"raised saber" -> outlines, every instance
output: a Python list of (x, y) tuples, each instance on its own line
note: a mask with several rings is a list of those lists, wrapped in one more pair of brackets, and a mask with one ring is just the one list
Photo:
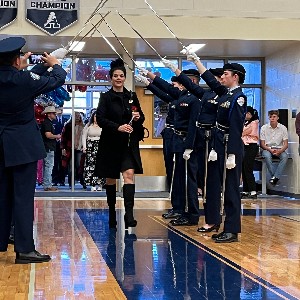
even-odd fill
[[(93, 25), (92, 23), (93, 28), (92, 28), (82, 37), (78, 41), (74, 41), (74, 39), (72, 43), (77, 43), (77, 44), (83, 40), (92, 32), (91, 36), (88, 38), (91, 38), (95, 32), (95, 28), (97, 28), (102, 23), (104, 19), (111, 11), (108, 11), (105, 15), (105, 16), (100, 19), (102, 20), (100, 20), (95, 24), (97, 25)], [(71, 44), (71, 42), (69, 42), (67, 46), (68, 48)], [(68, 53), (72, 52), (72, 49), (71, 51), (69, 47)], [(82, 50), (76, 55), (77, 57), (78, 55)]]
[[(124, 61), (122, 57), (117, 51), (115, 48), (107, 38), (103, 35), (101, 31), (96, 28), (96, 29), (105, 41), (110, 47), (117, 55), (120, 59), (122, 59), (124, 63), (125, 63), (128, 68), (129, 69), (133, 72), (135, 71)], [(94, 26), (93, 23), (92, 25)]]
[[(67, 46), (68, 47), (75, 41), (78, 36), (82, 33), (85, 28), (89, 23), (95, 16), (101, 8), (105, 5), (108, 0), (101, 0), (98, 4), (95, 9), (87, 20), (84, 25), (74, 37), (69, 42)], [(87, 32), (86, 36), (88, 34)]]
[(184, 49), (188, 49), (187, 48), (175, 34), (165, 22), (157, 13), (147, 1), (148, 0), (144, 0), (147, 5), (150, 9), (156, 16), (164, 25), (166, 28), (171, 34), (181, 45)]
[[(105, 19), (103, 16), (103, 20), (109, 29), (117, 40), (126, 53), (130, 59), (134, 64), (137, 67), (139, 67), (134, 60), (127, 49), (126, 48), (122, 42), (115, 33), (111, 27)], [(102, 16), (101, 13), (100, 15)]]
[(132, 26), (125, 18), (126, 17), (123, 17), (116, 9), (116, 11), (118, 14), (130, 27), (146, 44), (154, 51), (161, 60), (163, 60), (163, 58), (158, 52), (144, 37), (134, 28)]

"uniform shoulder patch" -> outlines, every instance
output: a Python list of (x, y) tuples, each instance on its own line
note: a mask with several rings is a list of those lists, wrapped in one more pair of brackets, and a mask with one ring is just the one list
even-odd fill
[(245, 102), (245, 99), (242, 97), (240, 97), (237, 99), (237, 103), (241, 106), (243, 106)]
[(30, 72), (30, 76), (35, 80), (39, 80), (40, 78), (40, 76), (39, 75), (32, 72)]

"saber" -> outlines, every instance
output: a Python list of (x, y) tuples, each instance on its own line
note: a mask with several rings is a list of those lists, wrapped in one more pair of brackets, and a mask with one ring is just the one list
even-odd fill
[(106, 3), (109, 0), (101, 0), (98, 4), (95, 9), (87, 20), (84, 25), (74, 37), (69, 42), (67, 46), (68, 47), (72, 44), (85, 28), (98, 12)]
[(208, 169), (207, 171), (208, 163), (208, 152), (209, 140), (211, 136), (211, 131), (209, 130), (205, 130), (206, 147), (205, 152), (205, 168), (204, 181), (203, 198), (203, 204), (207, 203), (206, 202), (206, 197), (207, 187), (206, 189), (207, 181), (207, 177)]
[(224, 212), (224, 204), (225, 192), (226, 174), (226, 168), (227, 150), (228, 139), (229, 135), (228, 134), (224, 134), (225, 153), (224, 162), (223, 176), (222, 191), (221, 204), (220, 211), (220, 215), (223, 216)]
[[(123, 60), (122, 56), (121, 56), (113, 45), (104, 35), (98, 28), (95, 28), (100, 34), (103, 38), (104, 40), (114, 52), (118, 55), (120, 59), (122, 59), (124, 63), (131, 72), (134, 73), (134, 70)], [(94, 26), (93, 23), (92, 25)], [(129, 125), (131, 125), (130, 123)]]
[(116, 10), (116, 11), (118, 14), (130, 27), (146, 44), (154, 51), (161, 60), (163, 60), (163, 58), (151, 44), (144, 38), (143, 37), (135, 28), (133, 28), (131, 24)]
[[(117, 51), (115, 48), (110, 42), (102, 33), (101, 31), (96, 28), (96, 29), (103, 38), (105, 41), (117, 55), (120, 59), (122, 59), (124, 63), (125, 63), (129, 70), (130, 68), (131, 72), (134, 72), (134, 70), (124, 61), (122, 57)], [(94, 26), (93, 23), (92, 25)], [(130, 123), (129, 125), (131, 125)]]
[(174, 153), (173, 156), (173, 166), (172, 173), (171, 184), (170, 188), (169, 199), (171, 199), (172, 195), (173, 186), (174, 178), (175, 171), (176, 161), (176, 153)]
[[(130, 59), (134, 64), (137, 67), (139, 67), (134, 60), (127, 49), (126, 48), (122, 42), (115, 33), (111, 27), (105, 19), (103, 16), (103, 20), (109, 29), (117, 40), (126, 53)], [(100, 15), (102, 16), (101, 13)], [(130, 69), (132, 70), (131, 67)]]
[[(104, 19), (111, 11), (108, 11), (105, 15), (105, 16), (101, 18), (101, 20), (96, 23), (96, 25), (91, 24), (93, 25), (93, 29), (92, 27), (79, 41), (76, 41), (76, 45), (75, 46), (80, 42), (83, 40), (92, 32), (91, 36), (88, 38), (91, 38), (95, 32), (96, 31), (94, 27), (98, 26), (102, 23)], [(83, 49), (77, 53), (76, 57), (78, 56)], [(70, 47), (67, 53), (67, 54), (69, 53), (73, 51), (71, 50), (70, 50)], [(70, 45), (70, 41), (67, 46), (68, 48)], [(72, 42), (75, 43), (75, 41)]]
[(165, 22), (157, 13), (147, 1), (148, 0), (145, 0), (145, 2), (150, 9), (156, 16), (164, 25), (166, 28), (176, 40), (180, 43), (183, 48), (183, 49), (187, 49), (186, 47), (181, 41), (174, 33)]
[(188, 160), (185, 160), (185, 199), (186, 197), (185, 201), (186, 199), (185, 208), (185, 212), (188, 212), (188, 193), (187, 189), (188, 183), (188, 169), (187, 171), (188, 165)]

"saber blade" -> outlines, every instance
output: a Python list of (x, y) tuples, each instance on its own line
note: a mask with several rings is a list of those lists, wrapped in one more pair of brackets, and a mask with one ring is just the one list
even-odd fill
[(163, 23), (166, 28), (171, 34), (180, 44), (185, 50), (186, 48), (186, 47), (181, 41), (170, 28), (165, 22), (157, 13), (147, 1), (148, 0), (144, 0), (147, 5), (150, 9), (162, 23)]
[(118, 14), (130, 27), (146, 44), (156, 53), (158, 57), (162, 60), (163, 58), (158, 52), (144, 37), (134, 28), (132, 26), (118, 11), (116, 11)]

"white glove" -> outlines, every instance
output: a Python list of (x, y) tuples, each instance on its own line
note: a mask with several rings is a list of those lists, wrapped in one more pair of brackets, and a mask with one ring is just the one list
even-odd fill
[(229, 154), (227, 159), (226, 162), (226, 168), (228, 169), (232, 169), (236, 166), (235, 159), (235, 155), (233, 154)]
[(138, 68), (139, 75), (146, 76), (148, 75), (149, 71), (143, 68), (138, 67), (140, 68)]
[(50, 55), (56, 57), (58, 59), (63, 59), (66, 55), (68, 51), (64, 48), (59, 48), (50, 53)]
[(213, 149), (212, 149), (209, 154), (208, 161), (216, 161), (217, 159), (217, 152)]
[(180, 52), (181, 54), (186, 55), (187, 55), (188, 51), (188, 49), (187, 48), (183, 48)]
[(162, 59), (162, 63), (163, 63), (165, 67), (169, 68), (171, 71), (175, 72), (177, 68), (177, 66), (176, 66), (170, 61), (166, 59)]
[(190, 154), (191, 154), (193, 150), (191, 149), (186, 149), (184, 152), (183, 157), (186, 161), (187, 160), (190, 158)]
[(197, 53), (187, 51), (187, 59), (188, 61), (192, 61), (195, 62), (200, 61), (200, 58), (195, 54)]
[(134, 75), (135, 80), (138, 82), (140, 82), (146, 85), (147, 87), (149, 84), (149, 82), (147, 78), (139, 74), (140, 75)]

